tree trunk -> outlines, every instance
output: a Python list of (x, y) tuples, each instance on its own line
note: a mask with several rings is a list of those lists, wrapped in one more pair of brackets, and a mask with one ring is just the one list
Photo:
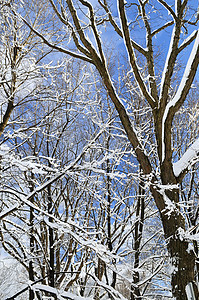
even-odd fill
[[(54, 287), (55, 287), (55, 255), (54, 236), (54, 231), (52, 227), (50, 225), (51, 224), (53, 223), (53, 217), (49, 216), (49, 225), (48, 231), (49, 241), (49, 267), (48, 271), (49, 279), (49, 286)], [(48, 209), (48, 214), (51, 215), (52, 215), (53, 211), (53, 201), (51, 191), (51, 186), (50, 183), (47, 187), (47, 191)], [(50, 156), (50, 147), (48, 139), (47, 141), (47, 154), (49, 158)], [(48, 165), (50, 168), (51, 166), (51, 164), (49, 160)], [(54, 299), (57, 299), (56, 295), (55, 294)], [(48, 134), (49, 132), (49, 127), (48, 129)]]
[(155, 201), (160, 213), (164, 231), (164, 235), (170, 260), (171, 268), (171, 279), (172, 293), (176, 300), (189, 300), (186, 295), (186, 288), (187, 284), (192, 283), (195, 291), (195, 295), (197, 295), (197, 287), (194, 280), (195, 278), (195, 262), (196, 258), (195, 254), (193, 250), (189, 249), (189, 243), (186, 239), (185, 233), (186, 229), (184, 216), (182, 215), (181, 210), (179, 203), (179, 189), (174, 186), (178, 183), (176, 178), (173, 173), (173, 169), (169, 162), (165, 160), (161, 166), (161, 179), (164, 189), (156, 194), (152, 188), (152, 191)]
[(165, 209), (161, 216), (163, 224), (166, 241), (170, 259), (171, 269), (171, 278), (172, 292), (174, 297), (176, 297), (176, 300), (187, 300), (186, 292), (186, 288), (187, 284), (192, 283), (195, 290), (198, 290), (194, 281), (194, 273), (195, 261), (196, 257), (193, 251), (189, 249), (189, 242), (186, 240), (184, 235), (185, 229), (184, 219), (179, 210), (176, 210), (169, 214), (169, 211)]
[[(34, 239), (33, 226), (34, 214), (33, 216), (34, 211), (32, 207), (30, 209), (30, 254), (33, 255), (34, 247)], [(32, 256), (31, 259), (29, 263), (29, 281), (30, 279), (33, 283), (34, 281), (34, 274), (33, 265)], [(33, 300), (34, 298), (34, 293), (32, 289), (30, 289), (29, 292), (29, 300)]]
[[(34, 269), (33, 264), (34, 246), (34, 214), (34, 210), (31, 206), (30, 209), (30, 218), (29, 222), (30, 226), (30, 252), (31, 258), (29, 262), (29, 281), (30, 279), (33, 283), (34, 281)], [(30, 192), (33, 192), (34, 187), (33, 184), (33, 175), (31, 172), (31, 179), (29, 183), (30, 187)], [(34, 298), (34, 291), (31, 289), (29, 289), (29, 300), (33, 300)], [(34, 203), (34, 197), (32, 197), (31, 200), (32, 203)]]
[[(145, 200), (144, 197), (145, 192), (144, 190), (143, 183), (140, 179), (138, 194), (137, 201), (136, 216), (136, 220), (134, 234), (134, 246), (133, 248), (135, 252), (134, 259), (134, 268), (137, 269), (139, 268), (140, 252), (140, 246), (142, 237), (144, 221)], [(133, 284), (131, 288), (130, 299), (133, 300), (139, 300), (143, 297), (141, 297), (140, 289), (137, 285), (137, 287), (134, 286), (140, 281), (140, 278), (139, 271), (135, 271), (133, 275)]]
[[(55, 274), (54, 263), (55, 258), (54, 247), (54, 237), (53, 228), (49, 226), (49, 253), (50, 257), (49, 266), (49, 285), (52, 287), (56, 286), (55, 285), (54, 279)], [(51, 192), (51, 188), (49, 184), (48, 189), (48, 213), (51, 214), (52, 214), (52, 203)], [(53, 223), (53, 218), (51, 217), (49, 217), (49, 222), (52, 223)]]

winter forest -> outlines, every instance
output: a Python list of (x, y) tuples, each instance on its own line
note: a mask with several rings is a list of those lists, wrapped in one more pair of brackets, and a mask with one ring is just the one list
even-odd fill
[(0, 200), (0, 300), (62, 300), (67, 299), (84, 300), (137, 300), (158, 299), (195, 300), (199, 299), (199, 141), (199, 73), (197, 69), (199, 62), (199, 11), (198, 0), (0, 0)]

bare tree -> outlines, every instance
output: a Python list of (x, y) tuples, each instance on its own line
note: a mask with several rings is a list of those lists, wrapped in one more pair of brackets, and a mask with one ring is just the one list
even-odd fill
[[(172, 144), (173, 132), (173, 121), (177, 113), (186, 101), (189, 92), (195, 77), (199, 60), (199, 34), (198, 29), (194, 30), (198, 20), (197, 5), (193, 6), (188, 0), (174, 0), (171, 6), (162, 0), (152, 2), (139, 0), (135, 2), (121, 0), (117, 0), (117, 13), (120, 19), (115, 18), (116, 0), (113, 4), (105, 0), (96, 2), (95, 5), (85, 0), (76, 1), (69, 0), (57, 3), (52, 0), (48, 0), (61, 25), (70, 31), (71, 39), (71, 48), (65, 46), (64, 38), (61, 47), (55, 44), (32, 25), (23, 18), (27, 26), (42, 39), (44, 43), (53, 49), (92, 64), (97, 69), (111, 100), (114, 104), (126, 134), (135, 152), (143, 173), (143, 177), (149, 185), (161, 218), (166, 243), (171, 265), (173, 269), (171, 282), (173, 296), (177, 299), (187, 299), (186, 291), (193, 287), (196, 298), (198, 293), (197, 289), (195, 268), (196, 262), (196, 253), (189, 247), (191, 236), (194, 232), (192, 228), (188, 227), (186, 216), (182, 211), (180, 187), (185, 179), (185, 175), (198, 157), (199, 145), (197, 137), (189, 142), (190, 146), (177, 162), (174, 161)], [(153, 122), (153, 132), (156, 148), (156, 152), (150, 152), (148, 147), (143, 142), (141, 136), (145, 133), (138, 134), (139, 130), (128, 110), (128, 97), (119, 96), (117, 84), (115, 84), (117, 73), (117, 69), (112, 79), (107, 65), (104, 38), (105, 30), (102, 28), (106, 25), (111, 34), (115, 34), (115, 39), (122, 39), (124, 46), (118, 47), (118, 51), (128, 56), (129, 71), (133, 73), (133, 77), (146, 104), (150, 109)], [(169, 29), (170, 35), (169, 44), (165, 61), (162, 67), (160, 80), (156, 76), (157, 72), (156, 63), (156, 46), (155, 37), (164, 32)], [(172, 77), (176, 68), (179, 55), (188, 49), (192, 43), (191, 52), (184, 69), (184, 75), (179, 69), (180, 82), (178, 86), (172, 86)], [(137, 59), (137, 52), (147, 64), (146, 70), (141, 71)], [(159, 12), (163, 17), (157, 22), (153, 22), (153, 17), (156, 17)], [(136, 30), (141, 23), (140, 38), (136, 38)], [(169, 20), (164, 22), (165, 14), (169, 14)], [(153, 164), (154, 156), (158, 165)], [(181, 36), (184, 31), (185, 37)]]

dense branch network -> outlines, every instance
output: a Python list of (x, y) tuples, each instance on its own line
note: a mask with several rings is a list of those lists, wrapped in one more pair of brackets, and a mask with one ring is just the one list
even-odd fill
[[(91, 1), (83, 0), (78, 1), (66, 0), (64, 6), (61, 1), (48, 0), (50, 7), (64, 31), (69, 33), (70, 39), (66, 46), (64, 38), (55, 43), (38, 29), (36, 20), (30, 24), (25, 17), (21, 16), (9, 5), (14, 16), (20, 18), (31, 32), (41, 39), (42, 43), (54, 50), (94, 66), (98, 73), (94, 81), (97, 87), (99, 77), (108, 96), (106, 102), (109, 111), (111, 101), (122, 126), (122, 131), (131, 147), (129, 154), (132, 160), (136, 158), (140, 168), (139, 175), (137, 203), (133, 208), (136, 213), (136, 220), (134, 224), (121, 238), (116, 253), (134, 230), (135, 234), (135, 243), (133, 247), (135, 254), (135, 270), (139, 265), (141, 242), (146, 205), (145, 191), (148, 187), (158, 209), (168, 253), (174, 270), (171, 282), (173, 295), (179, 300), (186, 300), (186, 287), (191, 285), (195, 287), (196, 243), (194, 250), (190, 249), (186, 233), (186, 218), (180, 202), (180, 188), (187, 172), (198, 162), (199, 146), (198, 139), (189, 147), (177, 162), (173, 163), (173, 123), (178, 112), (185, 102), (194, 80), (199, 62), (199, 29), (194, 30), (182, 43), (182, 29), (197, 24), (198, 18), (194, 21), (187, 21), (187, 8), (188, 0), (175, 0), (175, 10), (165, 0), (158, 0), (158, 4), (169, 13), (170, 19), (156, 27), (150, 20), (150, 2), (139, 0), (134, 4), (121, 0), (117, 0), (117, 12), (119, 19), (115, 17), (108, 2), (104, 0), (98, 0), (96, 6)], [(35, 188), (33, 183), (30, 193), (26, 196), (19, 193), (15, 195), (17, 204), (7, 208), (0, 214), (0, 218), (4, 224), (4, 228), (7, 233), (6, 218), (11, 214), (17, 214), (21, 206), (28, 206), (30, 210), (30, 235), (33, 241), (32, 222), (34, 218), (34, 213), (38, 212), (45, 216), (45, 224), (48, 228), (49, 238), (50, 267), (49, 272), (51, 278), (50, 284), (53, 294), (57, 292), (54, 288), (54, 280), (56, 273), (54, 269), (55, 248), (53, 235), (57, 233), (58, 244), (58, 232), (69, 235), (71, 239), (68, 244), (69, 256), (64, 270), (67, 271), (78, 248), (78, 243), (86, 250), (78, 261), (77, 271), (69, 278), (65, 288), (66, 292), (78, 279), (82, 285), (79, 275), (90, 255), (89, 251), (95, 252), (98, 259), (97, 267), (93, 276), (96, 284), (95, 291), (95, 298), (99, 300), (99, 289), (102, 285), (111, 299), (121, 295), (116, 292), (116, 283), (119, 272), (116, 267), (117, 257), (114, 252), (114, 242), (117, 238), (117, 230), (126, 225), (133, 215), (130, 203), (128, 208), (129, 212), (126, 221), (117, 227), (117, 215), (114, 230), (112, 224), (111, 208), (118, 197), (111, 199), (115, 191), (111, 190), (113, 172), (110, 166), (110, 153), (109, 145), (112, 125), (109, 120), (94, 137), (90, 134), (90, 140), (78, 155), (60, 171), (51, 176), (46, 176), (46, 181)], [(90, 173), (95, 172), (106, 179), (104, 201), (99, 200), (101, 210), (102, 230), (96, 219), (97, 212), (93, 213), (93, 221), (96, 231), (89, 231), (90, 209), (97, 197), (96, 192), (84, 213), (89, 215), (84, 227), (78, 225), (79, 220), (73, 215), (74, 220), (68, 219), (69, 211), (64, 221), (59, 219), (59, 209), (53, 204), (52, 195), (53, 185), (71, 172), (84, 172), (85, 170), (89, 173), (87, 181), (91, 180)], [(123, 95), (119, 90), (120, 81), (114, 78), (119, 76), (116, 69), (116, 76), (112, 76), (112, 71), (108, 64), (106, 49), (103, 40), (104, 28), (105, 24), (123, 43), (121, 49), (125, 49), (125, 55), (128, 59), (127, 68), (130, 72), (124, 70), (125, 78), (128, 82), (125, 86)], [(169, 47), (160, 77), (157, 77), (155, 36), (167, 29), (172, 30)], [(96, 164), (83, 164), (84, 158), (101, 136), (105, 136), (106, 143), (103, 161), (103, 170), (98, 170)], [(0, 125), (0, 134), (5, 129), (14, 107), (14, 97), (16, 90), (16, 77), (15, 68), (16, 58), (12, 67), (12, 84), (11, 93), (8, 98), (8, 105)], [(188, 61), (178, 87), (173, 91), (173, 82), (179, 55), (184, 49), (192, 48)], [(145, 48), (134, 39), (134, 28), (129, 23), (132, 6), (136, 8), (135, 22), (142, 23), (142, 36), (145, 40)], [(141, 296), (141, 287), (143, 283), (140, 279), (139, 271), (135, 271), (132, 281), (128, 281), (131, 299)], [(148, 110), (150, 118), (145, 117), (146, 123), (150, 122), (152, 139), (144, 140), (148, 129), (147, 125), (140, 121), (140, 102)], [(47, 200), (48, 210), (41, 208), (33, 198), (43, 193)], [(164, 260), (160, 260), (151, 277), (163, 267)], [(46, 285), (36, 285), (38, 290), (47, 291)], [(47, 138), (47, 156), (50, 157), (50, 142)], [(197, 227), (196, 221), (192, 219), (193, 230), (194, 234)], [(107, 264), (112, 275), (111, 281), (108, 278)], [(132, 98), (128, 97), (126, 92), (128, 83), (129, 96), (134, 89)], [(4, 191), (14, 197), (12, 188)], [(67, 122), (60, 132), (60, 139), (67, 126)], [(123, 199), (117, 203), (115, 210), (123, 204)], [(52, 169), (50, 158), (48, 164), (49, 175)], [(141, 101), (134, 107), (136, 95)], [(57, 150), (58, 140), (52, 153), (52, 158)], [(71, 203), (71, 212), (78, 208), (78, 200), (75, 208)], [(111, 284), (102, 284), (102, 276)], [(5, 248), (10, 244), (5, 242), (2, 233), (2, 238)], [(58, 280), (60, 284), (64, 278), (63, 273)], [(70, 199), (62, 195), (66, 204)], [(84, 197), (85, 188), (78, 197)], [(126, 171), (127, 177), (132, 175), (131, 171)], [(18, 242), (19, 247), (23, 253), (23, 246)], [(97, 238), (91, 242), (90, 236)], [(30, 251), (34, 250), (34, 241)], [(100, 242), (99, 235), (104, 235)], [(155, 145), (149, 145), (151, 140)], [(146, 278), (147, 283), (152, 279)], [(97, 98), (101, 92), (97, 91)], [(193, 178), (190, 183), (193, 187)], [(45, 258), (47, 252), (43, 251)], [(191, 219), (189, 211), (188, 219)], [(20, 255), (16, 256), (20, 261)], [(15, 239), (14, 235), (10, 236)]]

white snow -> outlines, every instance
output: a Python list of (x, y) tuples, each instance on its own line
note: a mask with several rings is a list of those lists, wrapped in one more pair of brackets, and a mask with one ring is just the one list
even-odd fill
[(85, 298), (85, 297), (78, 296), (69, 292), (62, 291), (52, 287), (44, 285), (45, 284), (36, 284), (31, 286), (34, 291), (38, 291), (40, 290), (48, 292), (56, 295), (59, 300), (69, 299), (76, 300), (84, 300), (82, 299), (88, 300), (92, 300), (92, 298), (88, 297)]
[(4, 156), (4, 155), (8, 154), (8, 153), (10, 149), (7, 145), (3, 144), (0, 146), (0, 156)]
[(197, 160), (195, 159), (199, 158), (199, 137), (187, 150), (180, 159), (180, 160), (173, 164), (173, 170), (176, 177), (178, 177), (183, 171), (192, 166), (192, 164)]
[(167, 185), (157, 185), (157, 186), (159, 189), (159, 193), (162, 194), (163, 198), (164, 198), (165, 206), (166, 215), (167, 215), (169, 219), (171, 215), (174, 211), (176, 211), (177, 210), (178, 212), (178, 209), (175, 202), (169, 199), (169, 198), (166, 194), (165, 192), (166, 190), (179, 189), (179, 186), (176, 184), (169, 184)]
[(187, 284), (186, 288), (185, 288), (188, 300), (196, 300), (195, 296), (192, 282), (191, 282)]
[(175, 202), (171, 201), (166, 195), (164, 192), (163, 196), (165, 204), (165, 210), (167, 210), (166, 215), (168, 215), (168, 219), (174, 211), (178, 209), (177, 208)]
[(165, 192), (163, 191), (168, 190), (179, 189), (179, 185), (177, 184), (169, 184), (165, 185), (161, 184), (158, 184), (157, 187), (162, 191), (160, 192)]
[(170, 107), (175, 105), (180, 98), (183, 90), (185, 86), (186, 82), (189, 77), (190, 71), (191, 73), (191, 68), (193, 61), (195, 58), (199, 45), (199, 29), (194, 43), (194, 44), (185, 69), (183, 76), (176, 94), (171, 102), (170, 101), (168, 105), (170, 109)]
[(176, 266), (172, 265), (170, 265), (169, 270), (168, 270), (170, 275), (175, 274), (178, 270), (178, 268)]
[(178, 0), (175, 0), (175, 13), (177, 16), (178, 10)]

